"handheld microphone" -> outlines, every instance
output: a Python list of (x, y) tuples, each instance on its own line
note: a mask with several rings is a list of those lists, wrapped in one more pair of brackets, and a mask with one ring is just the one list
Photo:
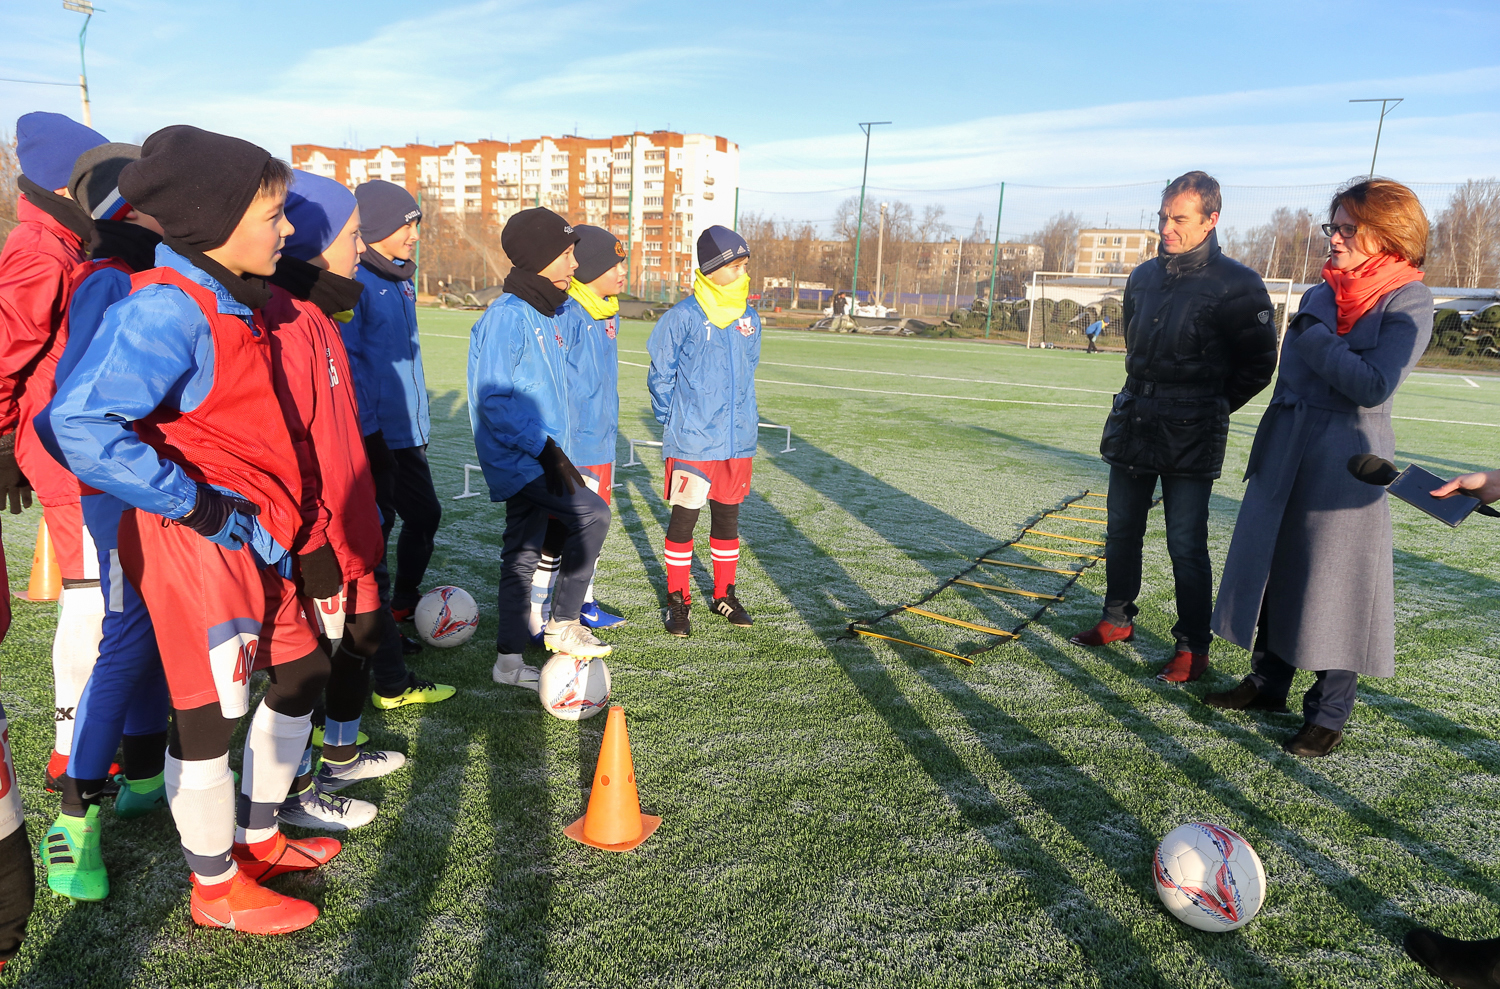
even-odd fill
[(1354, 455), (1346, 462), (1349, 473), (1362, 482), (1379, 486), (1387, 486), (1398, 477), (1400, 472), (1391, 462), (1372, 454), (1367, 453)]

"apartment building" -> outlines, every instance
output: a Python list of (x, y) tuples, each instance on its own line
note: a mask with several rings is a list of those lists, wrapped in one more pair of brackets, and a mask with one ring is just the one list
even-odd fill
[(606, 227), (630, 245), (631, 291), (654, 290), (663, 282), (678, 288), (690, 287), (698, 233), (710, 225), (734, 226), (739, 162), (739, 146), (722, 137), (665, 131), (639, 132), (606, 138), (548, 137), (508, 142), (483, 140), (439, 146), (414, 145), (358, 150), (299, 144), (292, 147), (292, 164), (297, 168), (334, 178), (353, 188), (374, 178), (399, 183), (421, 198), (424, 209), (494, 218), (501, 223), (524, 208), (543, 205), (576, 222)]
[(1156, 230), (1142, 229), (1089, 229), (1079, 232), (1074, 272), (1078, 274), (1126, 274), (1139, 264), (1156, 256), (1160, 237)]

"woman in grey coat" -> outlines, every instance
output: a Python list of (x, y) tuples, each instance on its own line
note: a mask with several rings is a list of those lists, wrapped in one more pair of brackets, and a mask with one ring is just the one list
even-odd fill
[(1304, 725), (1283, 747), (1293, 755), (1324, 756), (1339, 744), (1354, 703), (1358, 675), (1394, 676), (1394, 604), (1392, 530), (1384, 489), (1357, 481), (1345, 468), (1351, 456), (1368, 452), (1390, 460), (1395, 452), (1391, 418), (1393, 396), (1428, 345), (1433, 319), (1432, 293), (1420, 282), (1429, 225), (1412, 191), (1390, 180), (1367, 180), (1341, 190), (1330, 204), (1330, 250), (1323, 283), (1306, 292), (1284, 339), (1278, 383), (1255, 437), (1245, 476), (1248, 483), (1229, 550), (1213, 620), (1215, 633), (1252, 652), (1252, 674), (1231, 691), (1207, 695), (1204, 702), (1219, 708), (1283, 711), (1296, 669), (1315, 671), (1316, 681), (1303, 698)]

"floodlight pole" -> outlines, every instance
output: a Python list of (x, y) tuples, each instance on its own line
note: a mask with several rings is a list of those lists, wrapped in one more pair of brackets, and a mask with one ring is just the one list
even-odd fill
[(80, 59), (80, 76), (79, 81), (82, 111), (82, 121), (85, 126), (91, 126), (91, 108), (86, 75), (85, 46), (87, 29), (93, 15), (104, 11), (95, 9), (91, 0), (63, 0), (64, 9), (85, 14), (85, 21), (79, 35)]
[[(1404, 98), (1385, 98), (1375, 99), (1364, 99), (1348, 100), (1352, 103), (1370, 103), (1379, 102), (1381, 106), (1381, 111), (1377, 128), (1377, 135), (1373, 151), (1369, 177), (1373, 178), (1380, 139), (1383, 128), (1383, 121), (1388, 112), (1393, 111), (1397, 105), (1404, 101)], [(1391, 104), (1388, 110), (1386, 104)]]
[(1003, 213), (1003, 203), (1005, 184), (1003, 181), (1000, 186), (999, 205), (997, 209), (997, 222), (994, 234), (994, 243), (992, 253), (992, 260), (991, 275), (985, 327), (985, 338), (989, 338), (991, 329), (992, 318), (995, 305), (995, 288), (998, 262), (999, 242), (999, 231)]
[(888, 121), (882, 122), (862, 122), (857, 125), (866, 133), (866, 146), (857, 219), (853, 274), (851, 286), (850, 313), (852, 318), (852, 308), (857, 305), (857, 281), (862, 230), (863, 206), (865, 198), (871, 130), (875, 126), (892, 124)]

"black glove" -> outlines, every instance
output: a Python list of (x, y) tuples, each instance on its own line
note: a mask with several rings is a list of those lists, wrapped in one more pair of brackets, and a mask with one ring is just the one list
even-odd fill
[(300, 582), (303, 595), (316, 600), (320, 600), (333, 597), (339, 593), (345, 581), (332, 545), (326, 543), (316, 549), (299, 555), (297, 559), (301, 576)]
[(575, 494), (578, 489), (586, 486), (581, 475), (560, 447), (549, 436), (543, 449), (537, 458), (543, 470), (548, 493), (556, 497)]
[(11, 514), (20, 514), (24, 508), (30, 508), (32, 497), (31, 486), (20, 469), (14, 454), (15, 432), (0, 436), (0, 507), (8, 500)]
[(397, 463), (383, 437), (383, 431), (378, 430), (364, 437), (365, 451), (373, 474), (377, 475), (394, 472), (397, 468)]
[(223, 493), (202, 482), (197, 482), (197, 499), (192, 510), (177, 521), (217, 544), (235, 551), (249, 542), (253, 531), (252, 519), (260, 514), (260, 507), (245, 499)]

